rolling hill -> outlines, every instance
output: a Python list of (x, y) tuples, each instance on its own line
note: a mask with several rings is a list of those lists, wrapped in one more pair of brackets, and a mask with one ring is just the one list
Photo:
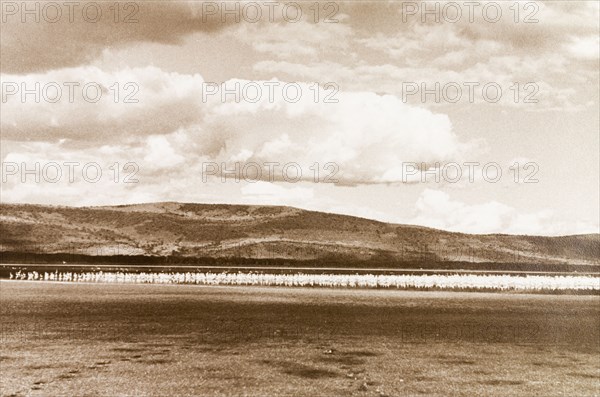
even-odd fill
[(3, 263), (23, 259), (25, 255), (44, 257), (51, 261), (76, 257), (78, 261), (117, 257), (123, 260), (165, 258), (175, 262), (197, 263), (208, 260), (224, 263), (249, 263), (271, 261), (288, 264), (402, 267), (426, 267), (457, 264), (470, 264), (470, 268), (487, 268), (489, 264), (502, 264), (520, 269), (545, 269), (554, 266), (600, 266), (600, 238), (599, 234), (553, 237), (505, 235), (478, 235), (455, 233), (423, 227), (385, 223), (356, 217), (309, 211), (290, 207), (169, 203), (83, 208), (16, 204), (0, 204), (0, 251)]

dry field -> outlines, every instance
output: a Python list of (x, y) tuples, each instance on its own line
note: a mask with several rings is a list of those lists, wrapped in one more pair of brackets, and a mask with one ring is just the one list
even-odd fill
[(72, 395), (116, 396), (121, 395), (173, 395), (438, 396), (591, 396), (600, 394), (600, 301), (598, 296), (546, 295), (496, 293), (426, 292), (388, 290), (258, 287), (218, 287), (185, 285), (86, 284), (18, 281), (0, 281), (2, 340), (0, 356), (1, 396)]

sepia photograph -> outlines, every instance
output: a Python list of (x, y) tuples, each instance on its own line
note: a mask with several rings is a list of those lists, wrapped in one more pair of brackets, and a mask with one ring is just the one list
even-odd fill
[(204, 1), (200, 0), (0, 0), (0, 397), (232, 396), (341, 397), (600, 397), (600, 1), (594, 0), (405, 1), (401, 0)]

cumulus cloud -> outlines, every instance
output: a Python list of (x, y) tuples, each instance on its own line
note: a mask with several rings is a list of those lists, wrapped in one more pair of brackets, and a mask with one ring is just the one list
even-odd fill
[[(72, 104), (67, 98), (67, 88), (62, 86), (63, 98), (54, 104), (42, 99), (38, 104), (30, 94), (24, 103), (19, 93), (7, 96), (2, 119), (3, 139), (21, 141), (67, 142), (66, 146), (124, 145), (130, 148), (129, 153), (145, 158), (151, 168), (170, 164), (192, 166), (205, 160), (230, 163), (297, 163), (302, 170), (301, 180), (315, 180), (315, 173), (309, 170), (316, 162), (324, 177), (334, 172), (341, 183), (372, 183), (384, 181), (382, 177), (405, 161), (425, 162), (446, 161), (461, 155), (467, 147), (457, 137), (447, 116), (405, 104), (395, 96), (370, 93), (337, 91), (337, 87), (322, 87), (305, 83), (291, 84), (277, 80), (265, 81), (231, 80), (210, 90), (218, 90), (210, 96), (201, 76), (168, 73), (154, 67), (132, 68), (108, 72), (95, 67), (81, 67), (25, 76), (2, 75), (2, 82), (13, 82), (20, 89), (23, 84), (30, 89), (38, 82), (42, 88), (52, 82), (97, 82), (102, 89), (102, 99), (93, 103), (83, 98), (80, 87), (75, 89), (75, 100)], [(115, 82), (123, 92), (126, 83), (135, 82), (137, 103), (115, 103)], [(232, 89), (237, 92), (237, 96), (223, 93)], [(387, 176), (384, 182), (395, 182)], [(51, 89), (48, 96), (55, 96)]]
[[(257, 103), (240, 102), (228, 102), (215, 105), (207, 115), (204, 127), (208, 141), (220, 140), (221, 148), (216, 160), (230, 162), (237, 160), (240, 153), (245, 153), (245, 161), (258, 163), (275, 162), (282, 164), (293, 162), (298, 163), (304, 171), (314, 164), (335, 163), (339, 169), (338, 179), (348, 183), (378, 182), (390, 168), (397, 167), (404, 161), (442, 161), (459, 156), (465, 148), (452, 130), (452, 126), (447, 116), (405, 104), (398, 97), (364, 92), (336, 92), (335, 97), (336, 103), (323, 103), (324, 97), (334, 91), (319, 89), (320, 100), (315, 102), (315, 93), (308, 84), (298, 84), (296, 91), (303, 93), (296, 103), (285, 99), (282, 82), (273, 94), (276, 100), (271, 103), (265, 95)], [(305, 179), (312, 179), (314, 175), (308, 174)]]
[(53, 141), (61, 138), (92, 143), (121, 141), (132, 136), (171, 133), (175, 127), (192, 124), (202, 117), (202, 78), (199, 74), (187, 75), (165, 72), (155, 67), (127, 68), (109, 71), (92, 66), (54, 70), (40, 74), (15, 75), (1, 74), (3, 109), (1, 123), (3, 139)]
[(425, 189), (416, 202), (417, 215), (408, 222), (435, 228), (458, 232), (487, 234), (496, 233), (535, 235), (557, 235), (587, 233), (598, 233), (600, 229), (598, 223), (565, 221), (552, 211), (545, 209), (534, 212), (522, 212), (513, 207), (493, 200), (475, 204), (469, 204), (451, 198), (448, 193), (439, 190)]

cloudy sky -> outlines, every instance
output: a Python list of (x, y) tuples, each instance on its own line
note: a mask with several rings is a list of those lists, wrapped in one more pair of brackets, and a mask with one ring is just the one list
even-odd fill
[(163, 201), (289, 205), (309, 209), (355, 215), (391, 222), (417, 224), (461, 232), (559, 235), (599, 232), (599, 2), (494, 2), (427, 2), (375, 1), (272, 3), (168, 1), (77, 3), (72, 7), (30, 3), (28, 11), (21, 8), (23, 3), (2, 1), (0, 64), (2, 86), (1, 121), (2, 202), (35, 203), (82, 206)]

